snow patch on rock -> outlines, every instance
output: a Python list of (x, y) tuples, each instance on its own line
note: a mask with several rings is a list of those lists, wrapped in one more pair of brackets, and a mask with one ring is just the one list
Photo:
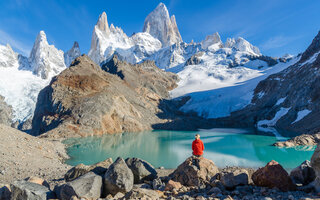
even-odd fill
[(306, 109), (303, 110), (298, 112), (297, 115), (297, 116), (296, 120), (291, 123), (292, 124), (293, 124), (299, 121), (305, 117), (310, 113), (313, 111)]
[(279, 111), (275, 114), (274, 118), (270, 120), (262, 120), (257, 123), (258, 127), (266, 126), (270, 127), (274, 127), (279, 119), (280, 119), (288, 113), (288, 112), (291, 108), (292, 107), (286, 108), (281, 107)]

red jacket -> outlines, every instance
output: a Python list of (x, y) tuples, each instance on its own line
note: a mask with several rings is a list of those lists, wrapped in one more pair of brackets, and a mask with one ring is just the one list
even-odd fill
[(201, 155), (203, 154), (204, 146), (203, 142), (199, 139), (195, 139), (192, 143), (193, 156), (194, 155)]

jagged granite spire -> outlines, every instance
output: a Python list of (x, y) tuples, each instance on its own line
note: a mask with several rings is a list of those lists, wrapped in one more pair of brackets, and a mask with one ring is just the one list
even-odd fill
[(158, 39), (159, 39), (162, 44), (163, 47), (169, 46), (175, 43), (183, 42), (182, 41), (182, 39), (178, 29), (174, 15), (170, 18), (168, 10), (166, 6), (162, 3), (160, 3), (146, 18), (144, 23), (143, 32), (146, 32)]
[(47, 79), (52, 77), (56, 75), (66, 68), (64, 61), (64, 55), (63, 51), (59, 50), (54, 47), (54, 45), (50, 45), (48, 44), (46, 35), (44, 31), (40, 31), (40, 32), (37, 37), (29, 57), (29, 62), (33, 73), (39, 76), (44, 79)]
[(108, 34), (110, 32), (108, 23), (107, 16), (105, 12), (103, 12), (99, 17), (99, 18), (96, 25), (100, 30), (106, 32)]
[(5, 45), (7, 46), (1, 45), (0, 46), (0, 67), (18, 67), (19, 63), (18, 62), (18, 54), (14, 52), (9, 44)]
[(201, 43), (201, 45), (203, 49), (216, 50), (223, 47), (223, 44), (221, 40), (220, 36), (217, 31), (216, 33), (215, 33), (211, 35), (206, 36), (205, 41), (204, 39)]
[(64, 53), (64, 56), (65, 64), (68, 68), (73, 61), (74, 60), (81, 55), (81, 54), (78, 42), (76, 41), (75, 41), (72, 48), (68, 51)]
[(258, 47), (254, 46), (248, 42), (248, 41), (241, 37), (236, 38), (238, 39), (230, 38), (228, 38), (225, 44), (225, 47), (230, 48), (234, 48), (240, 51), (242, 51), (250, 53), (257, 56), (261, 55), (260, 51)]

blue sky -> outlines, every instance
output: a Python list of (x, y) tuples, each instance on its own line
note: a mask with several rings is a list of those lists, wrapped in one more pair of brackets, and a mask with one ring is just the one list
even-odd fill
[(174, 14), (182, 37), (185, 42), (190, 42), (192, 39), (197, 42), (203, 40), (205, 36), (216, 32), (220, 33), (223, 42), (229, 37), (236, 37), (240, 36), (246, 39), (254, 45), (259, 47), (263, 55), (280, 56), (286, 53), (296, 54), (305, 50), (320, 29), (320, 1), (314, 0), (246, 0), (165, 0), (161, 1), (155, 0), (116, 0), (107, 0), (101, 1), (93, 0), (11, 0), (0, 2), (1, 11), (0, 16), (0, 44), (8, 43), (19, 52), (28, 56), (37, 35), (41, 29), (46, 32), (49, 43), (54, 44), (57, 48), (65, 51), (71, 48), (74, 41), (79, 42), (82, 53), (87, 53), (90, 47), (92, 30), (101, 12), (106, 11), (109, 23), (120, 27), (129, 35), (142, 30), (145, 17), (161, 2), (165, 3), (169, 10), (170, 15)]

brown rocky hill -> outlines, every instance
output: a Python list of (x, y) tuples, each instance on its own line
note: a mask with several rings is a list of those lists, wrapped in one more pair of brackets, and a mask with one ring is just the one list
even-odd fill
[(314, 133), (320, 131), (320, 103), (320, 31), (305, 52), (301, 55), (300, 59), (297, 63), (278, 73), (271, 75), (266, 79), (260, 82), (255, 89), (251, 104), (239, 111), (232, 113), (231, 117), (220, 119), (224, 125), (243, 126), (247, 126), (247, 127), (256, 125), (264, 127), (271, 126), (286, 132), (291, 136), (298, 135), (305, 133)]
[(80, 136), (99, 135), (108, 133), (129, 132), (139, 131), (151, 129), (152, 125), (166, 123), (165, 117), (159, 117), (159, 113), (164, 112), (160, 109), (160, 105), (169, 96), (168, 91), (176, 87), (177, 77), (176, 75), (164, 71), (155, 66), (154, 62), (148, 61), (134, 65), (119, 60), (115, 55), (111, 60), (101, 67), (97, 65), (85, 55), (83, 55), (75, 60), (70, 67), (54, 78), (49, 85), (40, 92), (33, 120), (33, 135), (39, 135), (46, 132), (46, 136), (70, 137), (75, 136)]
[(12, 121), (12, 110), (11, 106), (7, 105), (5, 101), (4, 102), (4, 97), (0, 96), (0, 124), (11, 125)]

